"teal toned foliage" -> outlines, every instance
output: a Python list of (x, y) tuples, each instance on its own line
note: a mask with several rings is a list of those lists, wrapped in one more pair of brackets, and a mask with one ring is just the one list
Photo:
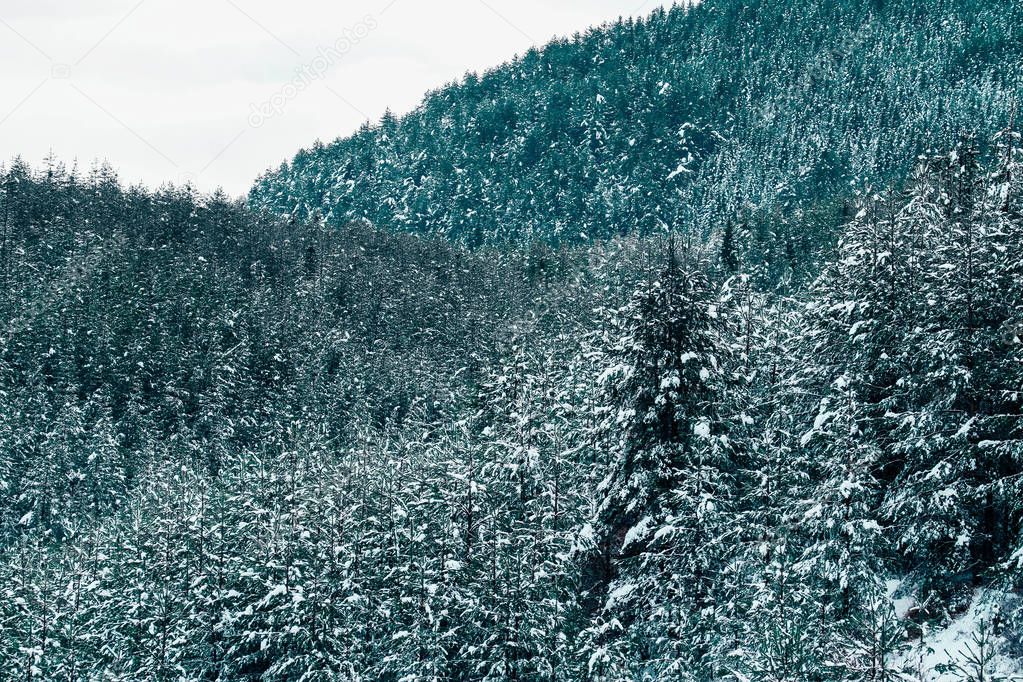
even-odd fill
[(254, 183), (251, 205), (303, 218), (320, 209), (334, 226), (360, 219), (421, 234), (438, 234), (472, 245), (538, 238), (558, 243), (680, 228), (699, 235), (717, 234), (723, 226), (722, 211), (738, 214), (736, 257), (775, 279), (794, 264), (813, 274), (805, 259), (829, 244), (842, 220), (841, 202), (851, 197), (850, 183), (887, 183), (908, 173), (914, 155), (928, 146), (950, 147), (964, 130), (987, 140), (1006, 123), (1023, 78), (1023, 17), (1019, 3), (990, 0), (851, 2), (707, 0), (690, 9), (658, 10), (644, 19), (621, 21), (534, 49), (505, 65), (431, 92), (409, 115), (366, 126), (352, 136), (306, 150)]
[(960, 618), (976, 594), (999, 604), (973, 628), (973, 653), (946, 666), (974, 680), (1021, 657), (1019, 591), (1023, 583), (1023, 147), (1008, 106), (1020, 79), (1020, 5), (988, 1), (779, 3), (708, 0), (688, 13), (678, 8), (560, 41), (432, 95), (413, 113), (306, 152), (259, 182), (248, 205), (185, 187), (123, 188), (105, 165), (84, 174), (51, 161), (35, 171), (16, 159), (0, 172), (0, 680), (497, 682), (518, 681), (859, 682), (930, 678), (903, 650)]
[[(238, 204), (183, 188), (122, 190), (106, 168), (82, 178), (55, 165), (40, 174), (17, 162), (1, 173), (8, 250), (0, 357), (0, 654), (11, 679), (424, 680), (893, 680), (907, 633), (939, 624), (978, 587), (1019, 582), (1021, 489), (1019, 330), (1023, 228), (1019, 135), (1003, 129), (984, 154), (969, 137), (942, 153), (923, 154), (902, 186), (861, 193), (851, 202), (837, 252), (810, 287), (784, 277), (778, 290), (764, 289), (715, 243), (695, 247), (682, 237), (624, 237), (594, 246), (473, 249), (355, 223), (338, 228), (253, 213)], [(912, 616), (896, 613), (888, 595), (894, 575), (921, 605)], [(992, 624), (986, 657), (1012, 637), (1013, 619)]]

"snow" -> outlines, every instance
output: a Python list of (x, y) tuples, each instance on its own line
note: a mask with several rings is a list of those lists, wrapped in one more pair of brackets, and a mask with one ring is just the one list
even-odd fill
[(637, 588), (634, 584), (627, 583), (618, 586), (610, 592), (605, 606), (605, 610), (610, 611), (614, 609), (618, 604), (625, 601)]
[(630, 529), (625, 536), (622, 548), (623, 550), (633, 543), (644, 538), (649, 534), (650, 526), (653, 521), (652, 517), (647, 516)]
[[(1007, 595), (996, 590), (981, 589), (976, 592), (967, 611), (953, 620), (947, 626), (936, 629), (925, 628), (922, 637), (913, 641), (908, 648), (896, 658), (896, 668), (912, 673), (910, 679), (922, 679), (931, 682), (959, 682), (964, 679), (963, 675), (954, 671), (943, 671), (939, 669), (950, 664), (966, 666), (971, 653), (977, 649), (976, 641), (985, 625), (990, 624)], [(1023, 671), (1018, 662), (996, 652), (984, 679), (998, 680), (999, 676), (1007, 682), (1023, 682)], [(902, 583), (898, 581), (888, 581), (889, 597), (900, 620), (905, 618), (916, 602), (913, 598), (902, 593)], [(1004, 644), (1004, 639), (995, 638), (996, 650)]]
[(680, 175), (685, 174), (691, 173), (692, 171), (686, 167), (686, 163), (682, 163), (672, 172), (667, 176), (667, 180), (671, 180)]
[(624, 364), (620, 364), (607, 368), (597, 379), (597, 385), (606, 385), (612, 378), (620, 377), (624, 380), (628, 380), (632, 374), (632, 368)]
[(835, 417), (837, 413), (833, 412), (826, 411), (818, 414), (815, 418), (813, 429), (818, 432), (824, 425), (827, 421)]
[(896, 617), (900, 620), (905, 619), (912, 607), (916, 605), (916, 600), (911, 596), (900, 593), (903, 586), (903, 581), (897, 580), (889, 580), (886, 584), (888, 595), (895, 611)]
[(1016, 564), (1016, 568), (1019, 569), (1023, 568), (1023, 545), (1018, 550), (1017, 549), (1006, 564), (1006, 567), (1010, 567), (1014, 563)]
[(679, 388), (681, 381), (677, 373), (674, 373), (662, 379), (660, 387), (663, 390), (675, 389)]
[(968, 436), (973, 427), (977, 423), (977, 418), (973, 417), (966, 422), (958, 431), (956, 435), (959, 438)]

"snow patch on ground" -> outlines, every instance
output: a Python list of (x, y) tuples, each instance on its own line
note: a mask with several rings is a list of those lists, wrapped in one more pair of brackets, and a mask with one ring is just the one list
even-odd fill
[[(940, 629), (924, 626), (922, 635), (908, 644), (909, 648), (898, 656), (896, 668), (909, 674), (905, 679), (926, 682), (959, 682), (982, 679), (988, 681), (1023, 682), (1023, 662), (1008, 657), (1001, 653), (1005, 644), (1005, 639), (993, 634), (990, 639), (994, 653), (984, 671), (984, 677), (980, 677), (975, 662), (985, 627), (989, 632), (999, 606), (1005, 602), (1007, 595), (999, 591), (983, 589), (976, 591), (968, 610)], [(890, 581), (888, 585), (889, 597), (900, 620), (905, 619), (916, 603), (912, 596), (903, 594), (901, 581)], [(944, 670), (948, 665), (959, 665), (959, 670)]]
[(916, 600), (912, 596), (902, 595), (900, 591), (903, 585), (902, 581), (896, 580), (890, 580), (886, 583), (889, 599), (891, 600), (896, 616), (900, 621), (906, 618), (911, 608), (916, 604)]

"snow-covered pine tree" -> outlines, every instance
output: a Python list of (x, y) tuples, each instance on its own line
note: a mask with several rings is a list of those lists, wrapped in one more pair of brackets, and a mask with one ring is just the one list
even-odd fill
[(610, 462), (598, 492), (602, 500), (595, 520), (597, 560), (602, 562), (606, 596), (591, 631), (591, 673), (601, 679), (623, 673), (608, 668), (624, 658), (636, 679), (654, 679), (665, 675), (683, 679), (711, 679), (715, 673), (710, 656), (717, 609), (715, 586), (724, 549), (718, 533), (731, 500), (729, 450), (721, 428), (720, 407), (724, 371), (717, 309), (710, 285), (700, 272), (682, 263), (671, 240), (662, 265), (650, 271), (650, 280), (613, 319), (604, 382), (616, 408), (609, 413), (605, 429)]

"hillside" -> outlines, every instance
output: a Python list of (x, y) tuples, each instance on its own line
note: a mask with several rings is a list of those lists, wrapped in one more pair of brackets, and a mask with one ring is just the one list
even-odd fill
[(836, 255), (814, 284), (790, 297), (766, 293), (677, 238), (621, 238), (585, 248), (473, 249), (353, 223), (339, 228), (277, 218), (186, 189), (122, 189), (104, 168), (82, 178), (55, 165), (35, 173), (19, 162), (4, 170), (0, 354), (0, 679), (366, 680), (632, 680), (826, 680), (929, 679), (941, 669), (1009, 674), (1020, 656), (1023, 537), (1021, 418), (1023, 287), (1023, 150), (1018, 133), (1003, 130), (987, 155), (968, 145), (922, 159), (898, 190), (856, 198)]
[(416, 110), (401, 118), (391, 115), (349, 137), (300, 151), (292, 161), (258, 179), (251, 191), (251, 204), (304, 218), (319, 211), (334, 226), (360, 219), (415, 233), (441, 235), (472, 245), (540, 239), (555, 243), (662, 232), (669, 227), (705, 236), (722, 232), (726, 221), (735, 221), (745, 269), (762, 266), (777, 273), (794, 264), (809, 266), (846, 217), (842, 209), (856, 187), (883, 186), (905, 176), (918, 152), (952, 147), (964, 133), (984, 142), (1007, 124), (1023, 82), (1023, 9), (1004, 0), (858, 0), (851, 2), (708, 0), (687, 11), (679, 7), (596, 29), (536, 49), (511, 62), (430, 93)]
[(712, 0), (589, 31), (428, 95), (420, 109), (311, 150), (258, 181), (247, 202), (182, 187), (125, 187), (106, 164), (84, 173), (51, 159), (37, 169), (16, 158), (0, 168), (0, 681), (211, 682), (1016, 682), (1023, 679), (1023, 141), (1012, 107), (1023, 83), (1021, 5), (983, 0), (822, 3)]

